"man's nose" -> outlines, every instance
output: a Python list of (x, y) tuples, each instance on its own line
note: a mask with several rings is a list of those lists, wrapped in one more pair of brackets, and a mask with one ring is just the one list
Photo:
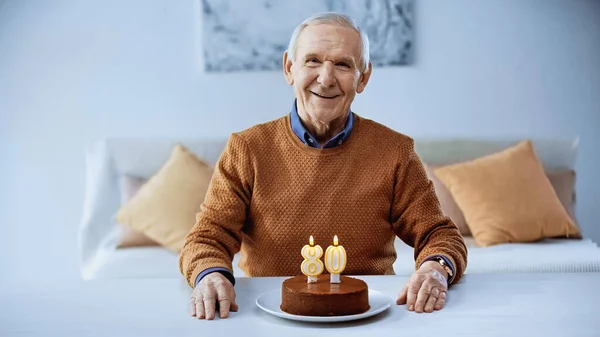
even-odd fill
[(331, 87), (335, 84), (334, 67), (331, 63), (332, 62), (325, 62), (320, 69), (318, 79), (317, 78), (318, 83), (325, 87)]

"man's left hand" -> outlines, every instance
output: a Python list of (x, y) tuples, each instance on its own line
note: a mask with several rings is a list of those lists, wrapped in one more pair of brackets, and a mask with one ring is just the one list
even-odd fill
[(447, 279), (447, 275), (443, 268), (436, 261), (426, 261), (411, 277), (400, 293), (396, 302), (398, 305), (406, 304), (409, 311), (414, 311), (418, 313), (426, 312), (430, 313), (434, 310), (440, 310), (445, 306), (448, 288)]

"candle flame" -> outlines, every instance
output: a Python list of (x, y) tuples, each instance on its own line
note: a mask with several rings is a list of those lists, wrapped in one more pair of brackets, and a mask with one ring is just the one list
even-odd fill
[(314, 240), (312, 234), (309, 239), (309, 243), (311, 247), (312, 246), (314, 245)]
[(334, 245), (337, 246), (338, 244), (338, 238), (336, 234), (334, 237)]

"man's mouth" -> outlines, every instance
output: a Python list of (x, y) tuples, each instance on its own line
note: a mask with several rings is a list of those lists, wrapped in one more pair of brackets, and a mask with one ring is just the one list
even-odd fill
[(311, 91), (311, 93), (321, 98), (328, 99), (333, 99), (339, 96), (340, 95), (333, 95), (319, 94)]

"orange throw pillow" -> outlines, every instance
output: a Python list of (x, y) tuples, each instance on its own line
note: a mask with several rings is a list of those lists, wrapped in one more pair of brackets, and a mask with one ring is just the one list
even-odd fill
[[(452, 219), (459, 229), (460, 233), (465, 237), (472, 236), (461, 209), (456, 203), (449, 190), (439, 178), (435, 175), (434, 170), (444, 166), (426, 165), (426, 171), (429, 178), (433, 184), (443, 212)], [(575, 213), (575, 171), (570, 169), (545, 172), (552, 186), (561, 203), (573, 221), (577, 225), (577, 219)]]
[(438, 168), (434, 172), (449, 190), (464, 215), (467, 224), (478, 246), (484, 247), (502, 243), (531, 242), (551, 237), (580, 236), (579, 230), (561, 203), (541, 164), (535, 154), (531, 141), (526, 140), (506, 150), (470, 161)]

